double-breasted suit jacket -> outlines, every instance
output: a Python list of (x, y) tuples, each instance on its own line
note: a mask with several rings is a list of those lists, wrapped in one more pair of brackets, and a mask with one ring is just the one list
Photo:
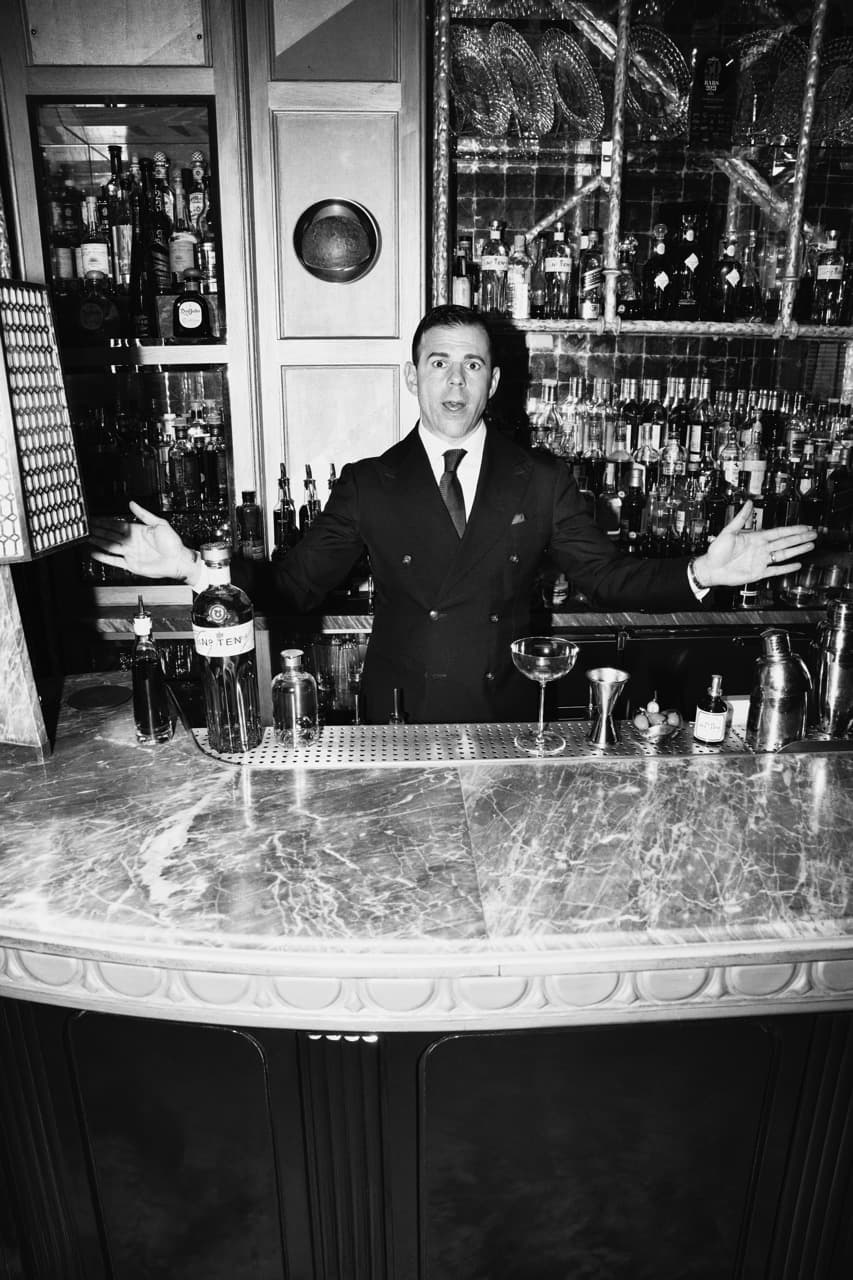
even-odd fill
[(367, 547), (375, 586), (374, 621), (362, 680), (366, 720), (379, 723), (389, 720), (395, 686), (403, 691), (404, 707), (412, 723), (499, 721), (529, 716), (537, 690), (511, 664), (510, 641), (528, 632), (531, 590), (546, 547), (557, 565), (601, 607), (689, 609), (697, 604), (687, 582), (686, 561), (644, 561), (621, 555), (589, 517), (566, 465), (549, 455), (527, 452), (493, 429), (488, 429), (476, 495), (462, 539), (457, 536), (416, 429), (382, 455), (345, 465), (324, 509), (305, 538), (275, 569), (275, 584), (298, 610), (314, 608), (346, 575)]

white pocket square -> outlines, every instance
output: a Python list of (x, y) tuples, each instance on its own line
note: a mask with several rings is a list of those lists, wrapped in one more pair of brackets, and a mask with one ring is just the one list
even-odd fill
[(525, 522), (525, 517), (523, 513), (516, 513), (512, 519), (512, 525), (520, 524)]

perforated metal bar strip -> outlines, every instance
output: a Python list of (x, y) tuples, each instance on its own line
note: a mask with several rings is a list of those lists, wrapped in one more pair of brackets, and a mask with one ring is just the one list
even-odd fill
[[(266, 729), (260, 746), (244, 753), (222, 754), (209, 749), (206, 729), (193, 731), (200, 748), (221, 761), (265, 769), (379, 767), (413, 765), (418, 767), (476, 761), (528, 761), (535, 759), (515, 746), (514, 737), (526, 725), (505, 723), (392, 726), (324, 726), (315, 742), (299, 748), (288, 748), (276, 741), (273, 729)], [(705, 746), (694, 741), (688, 726), (669, 739), (655, 744), (647, 741), (629, 724), (621, 729), (621, 742), (603, 749), (593, 747), (587, 739), (589, 725), (583, 721), (561, 722), (558, 727), (567, 744), (560, 754), (543, 758), (550, 760), (594, 760), (644, 757), (686, 757), (751, 754), (739, 731), (730, 731), (723, 745)]]

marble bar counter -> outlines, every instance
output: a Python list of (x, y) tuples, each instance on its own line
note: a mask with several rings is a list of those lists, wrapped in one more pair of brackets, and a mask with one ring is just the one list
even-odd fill
[(455, 763), (421, 767), (254, 769), (211, 760), (179, 724), (172, 742), (152, 749), (136, 744), (130, 704), (76, 710), (67, 696), (89, 686), (126, 685), (125, 674), (76, 678), (66, 685), (54, 754), (47, 760), (0, 768), (0, 995), (60, 1005), (171, 1019), (355, 1031), (539, 1027), (739, 1014), (853, 1008), (853, 753), (828, 749), (781, 755)]

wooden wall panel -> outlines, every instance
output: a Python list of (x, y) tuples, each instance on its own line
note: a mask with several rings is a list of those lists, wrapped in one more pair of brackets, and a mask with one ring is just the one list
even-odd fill
[(396, 27), (396, 0), (273, 0), (273, 80), (332, 81), (392, 81), (398, 78)]
[(299, 504), (305, 464), (311, 465), (321, 499), (325, 502), (330, 463), (339, 471), (345, 463), (383, 452), (397, 437), (397, 414), (399, 371), (398, 366), (291, 366), (282, 370), (285, 439), (281, 455), (290, 459), (295, 501)]
[[(398, 154), (397, 115), (389, 112), (286, 111), (273, 113), (275, 209), (280, 282), (280, 336), (287, 338), (330, 337), (394, 337), (398, 334), (397, 255), (397, 188)], [(302, 267), (294, 249), (293, 232), (300, 215), (317, 200), (348, 199), (369, 209), (381, 229), (381, 249), (375, 266), (362, 279), (342, 284), (318, 280)]]
[(24, 13), (29, 40), (30, 60), (33, 65), (79, 65), (84, 66), (125, 65), (200, 66), (209, 62), (203, 17), (204, 0), (145, 0), (141, 5), (135, 0), (24, 0)]

